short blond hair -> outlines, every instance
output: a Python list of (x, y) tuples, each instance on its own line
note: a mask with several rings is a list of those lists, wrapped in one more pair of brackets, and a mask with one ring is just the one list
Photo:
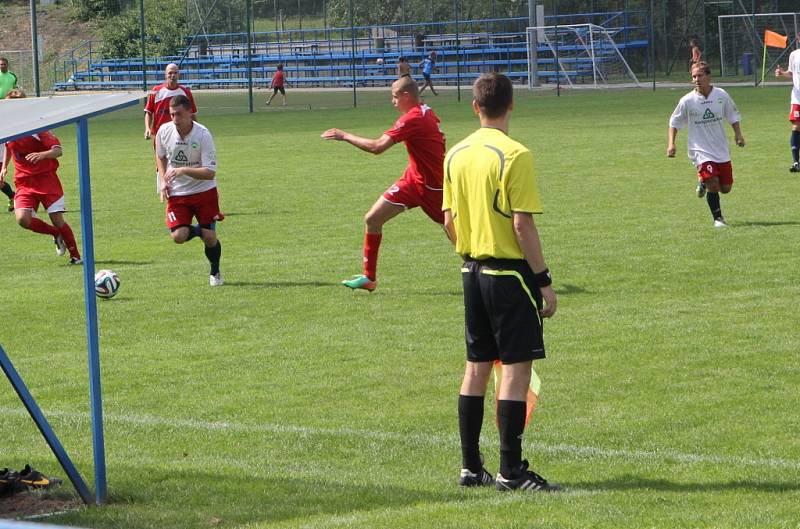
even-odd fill
[(393, 88), (398, 92), (406, 92), (410, 94), (413, 99), (418, 100), (419, 98), (419, 89), (417, 84), (410, 76), (404, 76), (393, 82)]

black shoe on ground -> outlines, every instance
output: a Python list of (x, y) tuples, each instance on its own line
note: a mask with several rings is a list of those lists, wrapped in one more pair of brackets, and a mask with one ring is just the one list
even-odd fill
[(527, 460), (523, 460), (520, 466), (513, 472), (511, 477), (506, 479), (499, 472), (496, 478), (496, 489), (500, 491), (510, 491), (514, 490), (539, 491), (554, 492), (562, 490), (561, 486), (549, 483), (546, 479), (532, 471), (528, 470), (529, 464)]
[(12, 494), (26, 490), (25, 485), (19, 480), (21, 479), (18, 472), (5, 468), (0, 470), (0, 497), (13, 495)]
[(465, 467), (461, 469), (459, 484), (462, 487), (477, 487), (494, 485), (495, 481), (492, 475), (484, 468), (482, 466), (480, 472), (474, 473)]
[(27, 464), (24, 469), (19, 474), (19, 481), (24, 485), (32, 489), (36, 489), (49, 488), (61, 485), (63, 480), (55, 477), (48, 477), (33, 469)]
[(800, 172), (800, 163), (795, 162), (795, 163), (790, 167), (789, 172), (795, 173)]

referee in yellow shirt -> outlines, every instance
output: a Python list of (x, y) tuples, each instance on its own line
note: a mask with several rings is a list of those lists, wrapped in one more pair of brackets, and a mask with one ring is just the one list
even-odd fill
[[(508, 137), (510, 115), (513, 108), (513, 86), (506, 76), (494, 73), (480, 75), (473, 85), (473, 110), (479, 117), (481, 128), (450, 149), (445, 159), (443, 206), (446, 228), (464, 262), (462, 274), (464, 292), (467, 362), (459, 398), (459, 422), (462, 450), (461, 486), (486, 486), (494, 484), (498, 490), (556, 491), (561, 489), (529, 469), (528, 462), (522, 459), (522, 438), (525, 426), (527, 392), (531, 378), (533, 360), (545, 358), (541, 319), (555, 314), (557, 302), (532, 214), (542, 212), (530, 150)], [(497, 410), (500, 439), (500, 470), (495, 480), (484, 467), (479, 445), (486, 390), (494, 361), (499, 359), (503, 365)]]

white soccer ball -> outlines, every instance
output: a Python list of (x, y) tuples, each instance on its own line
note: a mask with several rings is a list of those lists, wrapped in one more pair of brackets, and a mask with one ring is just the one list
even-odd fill
[(382, 58), (378, 58), (376, 61), (378, 65), (383, 65), (384, 61), (384, 59)]
[(113, 270), (100, 270), (95, 275), (95, 287), (96, 295), (101, 298), (108, 299), (114, 297), (117, 293), (121, 283), (119, 276)]

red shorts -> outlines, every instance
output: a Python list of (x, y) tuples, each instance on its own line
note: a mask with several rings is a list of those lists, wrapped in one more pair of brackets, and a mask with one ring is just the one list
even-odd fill
[(715, 162), (707, 161), (697, 166), (698, 172), (698, 177), (704, 182), (714, 177), (718, 177), (720, 185), (727, 186), (733, 186), (733, 173), (731, 161), (723, 162)]
[(64, 193), (60, 181), (56, 175), (52, 174), (44, 178), (38, 176), (31, 180), (29, 176), (22, 180), (14, 180), (17, 187), (15, 194), (14, 201), (16, 209), (31, 209), (36, 211), (41, 203), (49, 213), (65, 211), (64, 202)]
[(207, 226), (212, 225), (215, 221), (223, 220), (224, 216), (219, 209), (217, 187), (197, 194), (179, 196), (169, 196), (166, 209), (166, 226), (172, 230), (181, 226), (188, 226), (192, 224), (192, 218), (196, 217), (199, 224)]
[(796, 104), (792, 104), (790, 109), (789, 120), (789, 121), (794, 123), (800, 121), (800, 105)]
[(417, 207), (421, 207), (426, 214), (434, 221), (440, 224), (444, 224), (444, 215), (442, 209), (442, 201), (443, 193), (441, 189), (433, 189), (412, 180), (411, 178), (404, 176), (398, 180), (383, 193), (383, 198), (390, 203), (410, 209)]

